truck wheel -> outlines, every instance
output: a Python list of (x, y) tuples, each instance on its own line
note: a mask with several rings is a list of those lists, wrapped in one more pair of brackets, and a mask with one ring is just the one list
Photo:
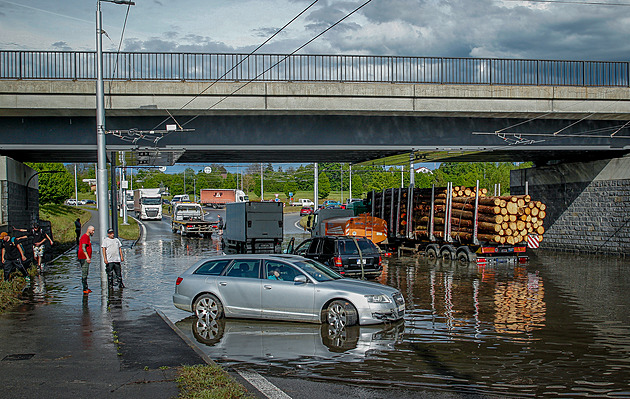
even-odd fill
[(437, 246), (433, 245), (430, 245), (426, 248), (425, 253), (428, 258), (436, 259), (438, 256), (438, 250)]
[(444, 245), (440, 250), (439, 254), (442, 259), (446, 261), (449, 260), (454, 260), (455, 258), (456, 252), (455, 248), (451, 245)]
[(459, 262), (463, 263), (467, 263), (474, 262), (476, 257), (474, 253), (467, 247), (462, 247), (457, 250), (456, 257)]
[(223, 315), (223, 307), (219, 299), (215, 296), (211, 294), (203, 294), (198, 297), (195, 301), (193, 305), (193, 311), (198, 318), (220, 319)]
[(344, 300), (335, 300), (328, 305), (326, 312), (326, 321), (331, 325), (338, 327), (352, 326), (356, 324), (358, 320), (357, 312), (353, 305), (349, 302)]

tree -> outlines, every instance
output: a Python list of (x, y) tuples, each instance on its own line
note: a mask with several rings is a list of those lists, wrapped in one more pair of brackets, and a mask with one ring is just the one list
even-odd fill
[(327, 198), (331, 191), (331, 188), (330, 181), (326, 173), (323, 172), (319, 174), (318, 185), (318, 194), (319, 198), (323, 198), (321, 199)]
[(285, 183), (284, 190), (284, 192), (287, 198), (290, 198), (290, 193), (291, 193), (295, 194), (298, 188), (298, 186), (296, 182), (292, 179)]
[(39, 202), (43, 204), (49, 203), (62, 204), (68, 198), (72, 196), (74, 189), (74, 179), (66, 169), (62, 163), (28, 163), (27, 165), (39, 172), (48, 171), (54, 171), (57, 173), (41, 173), (38, 175), (39, 189)]
[(354, 198), (361, 198), (363, 195), (365, 191), (364, 190), (364, 186), (362, 178), (359, 176), (354, 176), (353, 174), (352, 181), (352, 190), (351, 197)]

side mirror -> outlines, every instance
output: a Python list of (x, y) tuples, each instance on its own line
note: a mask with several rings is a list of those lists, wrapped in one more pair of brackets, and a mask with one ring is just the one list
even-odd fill
[(307, 279), (306, 276), (302, 275), (298, 275), (294, 277), (294, 282), (298, 284), (303, 284), (307, 283)]

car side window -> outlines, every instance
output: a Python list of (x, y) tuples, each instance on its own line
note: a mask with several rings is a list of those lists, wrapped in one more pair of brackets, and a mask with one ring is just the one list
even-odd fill
[(229, 260), (216, 260), (214, 261), (210, 261), (206, 262), (200, 266), (197, 270), (195, 270), (193, 274), (206, 275), (220, 275), (229, 262)]
[(335, 240), (327, 238), (324, 241), (322, 253), (325, 254), (334, 254), (335, 252)]
[(259, 266), (260, 262), (258, 260), (246, 259), (241, 260), (235, 259), (225, 272), (225, 276), (233, 277), (252, 278), (259, 279)]
[(291, 266), (281, 262), (275, 261), (265, 261), (265, 273), (266, 279), (270, 280), (293, 281), (296, 275), (302, 275), (299, 271)]
[(312, 242), (312, 240), (307, 240), (303, 242), (293, 251), (294, 254), (303, 256), (304, 255), (306, 254)]
[(313, 239), (307, 253), (315, 254), (318, 253), (318, 245), (321, 241), (321, 239)]

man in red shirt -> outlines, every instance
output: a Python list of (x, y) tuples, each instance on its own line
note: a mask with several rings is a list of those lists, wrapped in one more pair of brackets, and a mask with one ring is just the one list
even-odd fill
[(85, 234), (81, 237), (79, 241), (78, 256), (78, 260), (80, 264), (82, 272), (82, 277), (83, 293), (88, 294), (92, 292), (88, 287), (87, 279), (89, 271), (89, 266), (91, 262), (92, 254), (92, 248), (91, 241), (90, 237), (94, 235), (95, 230), (94, 226), (89, 226)]

